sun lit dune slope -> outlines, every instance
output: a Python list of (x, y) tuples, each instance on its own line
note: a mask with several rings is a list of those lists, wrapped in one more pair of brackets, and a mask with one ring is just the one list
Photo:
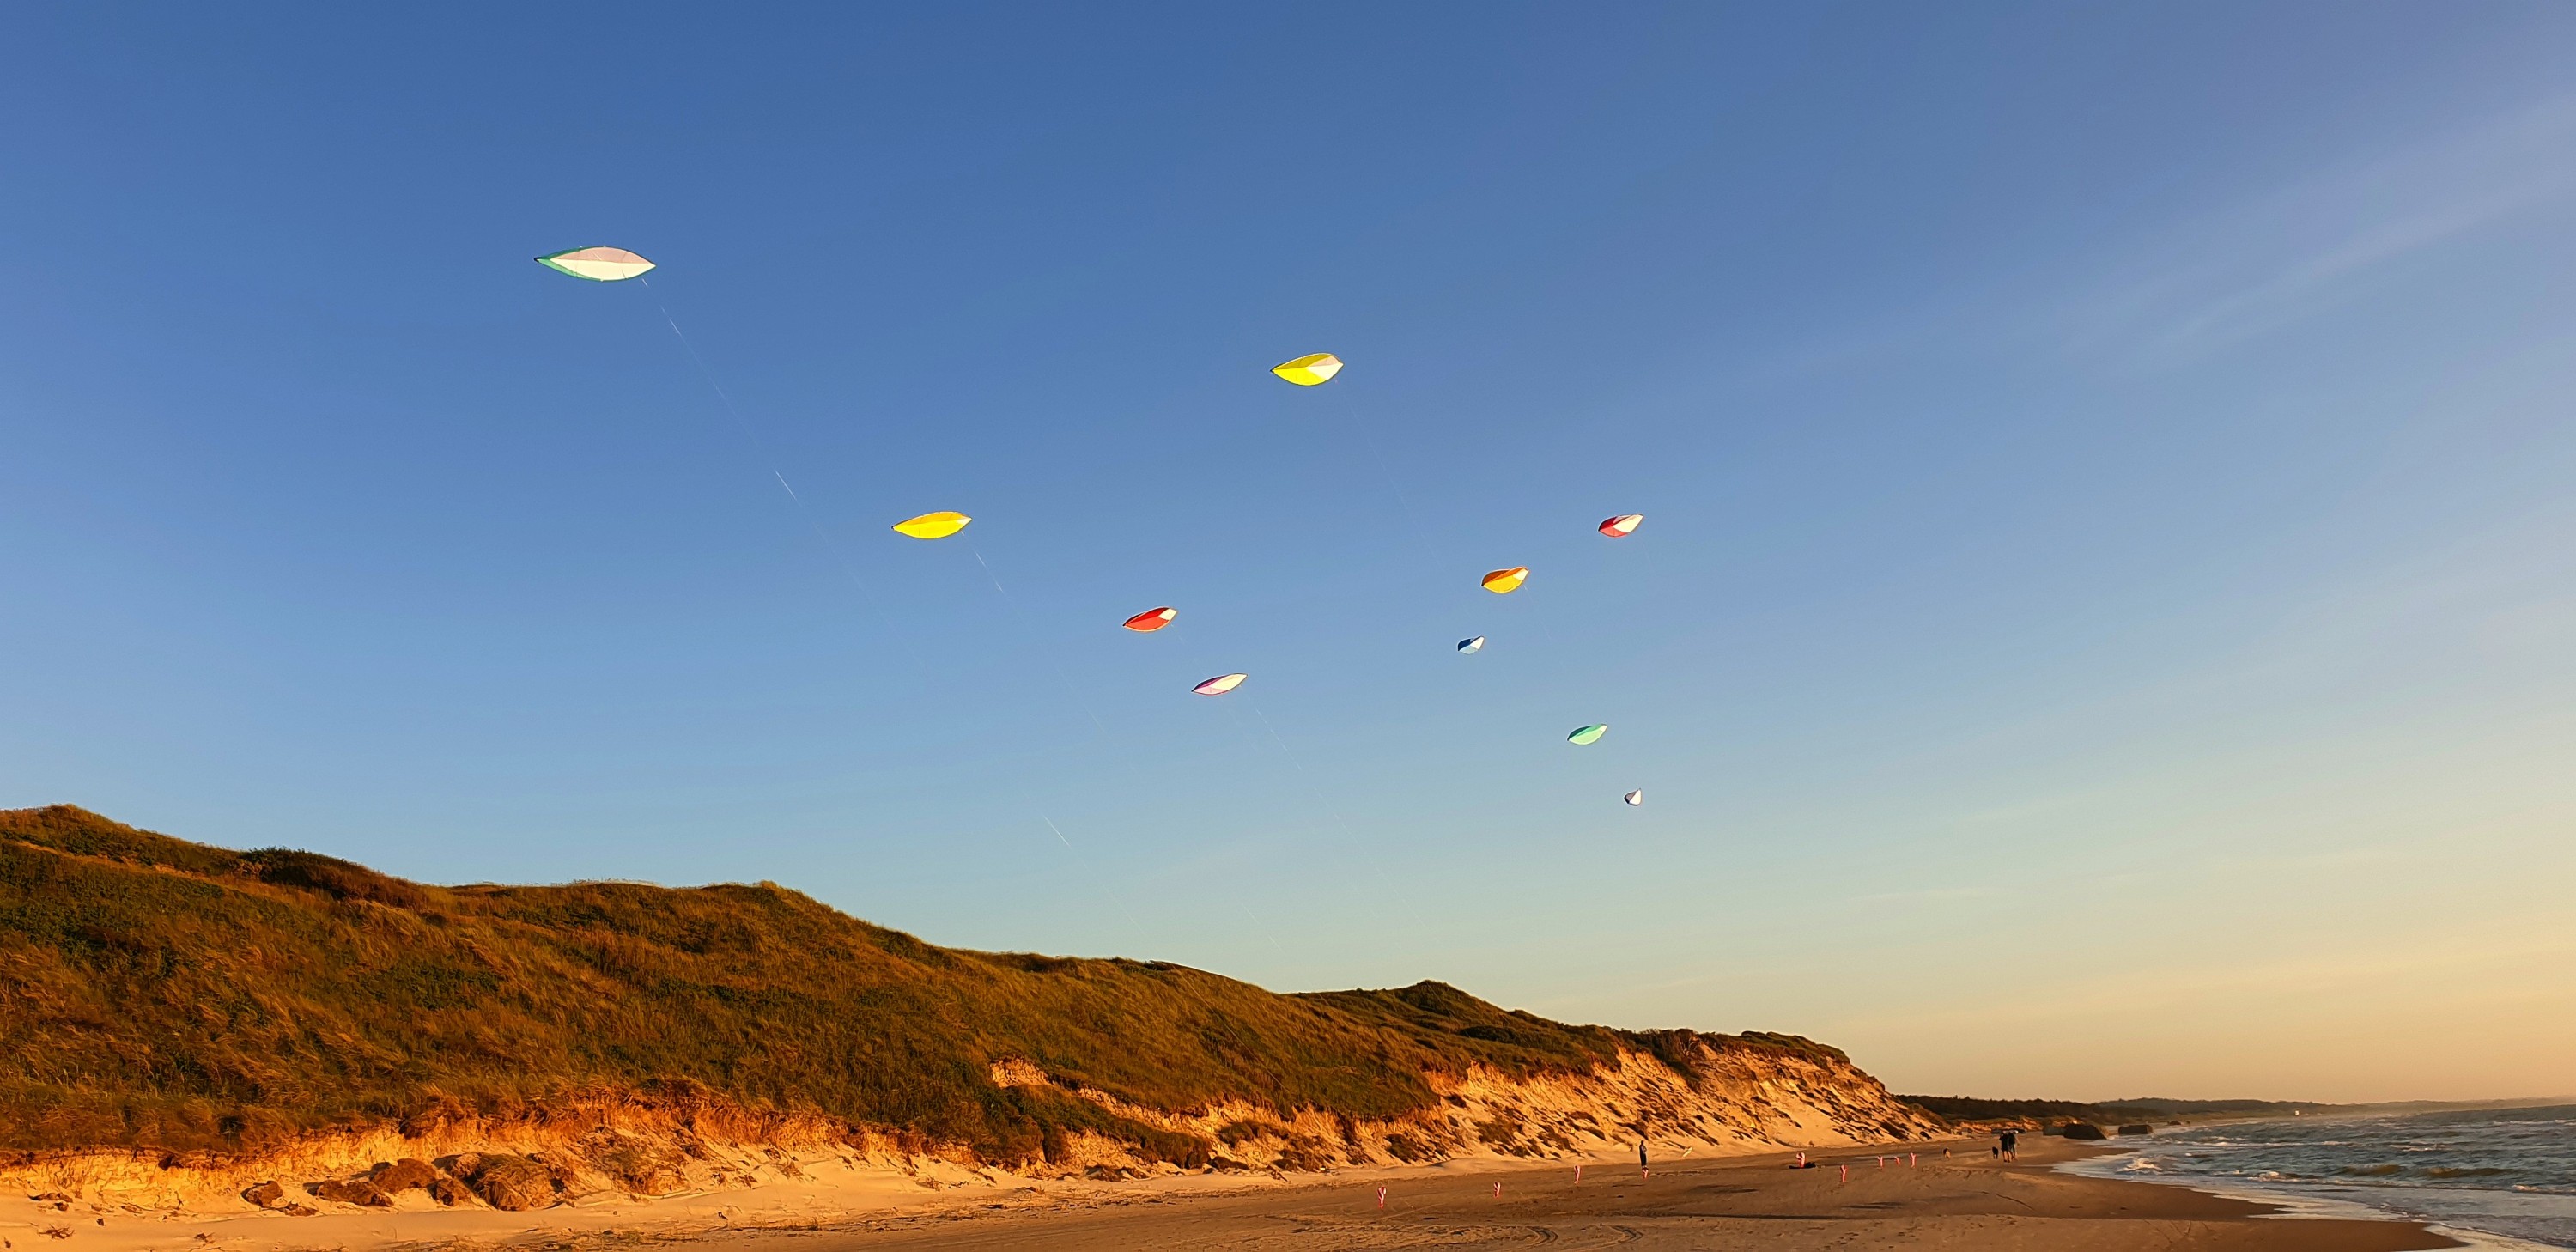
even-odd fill
[[(233, 852), (133, 829), (69, 806), (0, 812), (0, 1149), (112, 1146), (241, 1149), (321, 1129), (393, 1122), (441, 1099), (489, 1109), (526, 1107), (573, 1088), (698, 1083), (730, 1102), (812, 1113), (972, 1147), (988, 1160), (1040, 1157), (1051, 1137), (1092, 1130), (1166, 1160), (1188, 1159), (1198, 1143), (1115, 1112), (1118, 1104), (1182, 1111), (1229, 1099), (1371, 1119), (1403, 1115), (1437, 1103), (1431, 1079), (1480, 1067), (1506, 1076), (1586, 1071), (1627, 1051), (1662, 1055), (1691, 1041), (1831, 1053), (1795, 1038), (1628, 1034), (1508, 1012), (1436, 982), (1398, 990), (1282, 995), (1183, 966), (950, 950), (851, 918), (774, 883), (672, 889), (627, 883), (440, 887), (399, 880), (344, 861), (285, 849)], [(1003, 1060), (1036, 1064), (1053, 1083), (999, 1085), (992, 1067)]]

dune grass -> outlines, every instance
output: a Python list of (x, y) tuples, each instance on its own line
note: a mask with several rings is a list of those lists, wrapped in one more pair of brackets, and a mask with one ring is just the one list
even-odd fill
[[(1512, 1073), (1585, 1069), (1625, 1045), (1663, 1052), (1673, 1041), (1511, 1013), (1437, 982), (1395, 990), (1285, 995), (1175, 964), (949, 950), (847, 916), (773, 883), (676, 889), (626, 883), (438, 888), (291, 849), (233, 852), (126, 827), (74, 807), (0, 811), (0, 1149), (109, 1146), (238, 1151), (325, 1127), (389, 1122), (440, 1099), (501, 1111), (576, 1088), (692, 1081), (741, 1104), (814, 1113), (972, 1148), (991, 1161), (1042, 1160), (1072, 1131), (1097, 1130), (1171, 1161), (1204, 1160), (1206, 1144), (1123, 1119), (1056, 1089), (996, 1085), (989, 1066), (1009, 1057), (1032, 1061), (1057, 1079), (1157, 1109), (1192, 1109), (1226, 1097), (1373, 1119), (1426, 1108), (1436, 1098), (1423, 1075), (1481, 1064)], [(1757, 1046), (1815, 1050), (1803, 1039), (1763, 1036)]]

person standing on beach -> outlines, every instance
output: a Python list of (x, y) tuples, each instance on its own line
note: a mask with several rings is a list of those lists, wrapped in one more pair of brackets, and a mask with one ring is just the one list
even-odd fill
[(1998, 1145), (2000, 1155), (2007, 1160), (2016, 1159), (2017, 1131), (2008, 1129), (2001, 1132)]
[(1639, 1146), (1639, 1158), (1641, 1173), (1641, 1177), (1650, 1176), (1646, 1141), (1641, 1138)]

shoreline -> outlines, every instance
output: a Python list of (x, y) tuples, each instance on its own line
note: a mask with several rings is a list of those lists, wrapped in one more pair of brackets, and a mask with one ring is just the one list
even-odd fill
[(1819, 1168), (1790, 1170), (1795, 1151), (1664, 1157), (1641, 1179), (1633, 1155), (1600, 1154), (1545, 1163), (1484, 1158), (1284, 1176), (1186, 1175), (1123, 1182), (1039, 1181), (951, 1166), (915, 1177), (870, 1170), (687, 1196), (568, 1204), (529, 1212), (375, 1209), (297, 1217), (261, 1212), (224, 1216), (44, 1213), (72, 1230), (58, 1242), (20, 1224), (22, 1196), (0, 1197), (0, 1232), (17, 1252), (293, 1252), (308, 1249), (595, 1251), (651, 1243), (771, 1244), (793, 1239), (799, 1252), (892, 1248), (1060, 1247), (1081, 1252), (1160, 1248), (1517, 1247), (1561, 1237), (1651, 1249), (1749, 1245), (1789, 1252), (1896, 1246), (1925, 1250), (2160, 1249), (2181, 1241), (2212, 1252), (2395, 1252), (2479, 1245), (2412, 1220), (2298, 1214), (2279, 1201), (2225, 1195), (2186, 1183), (2095, 1177), (2062, 1167), (2135, 1149), (2033, 1137), (2016, 1163), (1992, 1160), (1982, 1139), (1807, 1150)]
[[(2164, 1187), (2176, 1187), (2280, 1209), (2281, 1218), (2299, 1220), (2371, 1220), (2413, 1223), (2470, 1247), (2495, 1252), (2561, 1252), (2561, 1246), (2474, 1227), (2367, 1201), (2346, 1192), (2333, 1194), (2231, 1176), (2167, 1173), (2152, 1168), (2133, 1172), (2108, 1166), (2116, 1158), (2137, 1156), (2150, 1149), (2153, 1139), (2143, 1139), (2106, 1151), (2087, 1153), (2061, 1162), (2055, 1167), (2073, 1176)], [(2207, 1122), (2202, 1126), (2228, 1126), (2293, 1123), (2291, 1118), (2254, 1118)], [(2473, 1111), (2554, 1106), (2547, 1104), (2505, 1103), (2439, 1111)], [(2354, 1119), (2392, 1116), (2384, 1113), (2353, 1113)]]

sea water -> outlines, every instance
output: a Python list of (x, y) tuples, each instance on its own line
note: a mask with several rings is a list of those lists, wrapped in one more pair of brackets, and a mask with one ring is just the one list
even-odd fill
[(2461, 1231), (2483, 1232), (2546, 1247), (2576, 1248), (2576, 1105), (2363, 1117), (2314, 1117), (2175, 1128), (2160, 1127), (2132, 1152), (2074, 1163), (2069, 1169), (2092, 1175), (2181, 1183), (2293, 1202), (2293, 1209), (2320, 1213), (2353, 1205)]

